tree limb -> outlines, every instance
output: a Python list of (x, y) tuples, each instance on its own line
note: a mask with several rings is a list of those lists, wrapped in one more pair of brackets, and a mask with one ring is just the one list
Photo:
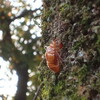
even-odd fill
[(36, 100), (41, 90), (41, 88), (42, 88), (44, 83), (42, 82), (38, 88), (34, 97), (33, 100)]
[(38, 8), (34, 10), (29, 10), (25, 9), (17, 16), (12, 19), (11, 18), (11, 22), (15, 20), (16, 19), (29, 15), (31, 15), (35, 12), (42, 9)]

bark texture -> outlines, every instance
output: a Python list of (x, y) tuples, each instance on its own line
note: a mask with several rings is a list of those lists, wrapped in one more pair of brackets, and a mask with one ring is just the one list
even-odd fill
[(46, 72), (46, 76), (43, 72), (44, 77), (44, 81), (47, 80), (47, 81), (43, 90), (47, 93), (43, 92), (42, 96), (45, 96), (42, 98), (46, 98), (46, 100), (99, 100), (100, 98), (98, 99), (97, 99), (99, 94), (100, 94), (100, 16), (100, 0), (72, 0), (55, 0), (48, 2), (48, 0), (44, 0), (44, 9), (42, 18), (43, 22), (42, 32), (43, 34), (43, 41), (45, 45), (49, 45), (54, 38), (57, 38), (61, 40), (64, 46), (63, 46), (61, 58), (62, 62), (63, 62), (62, 67), (63, 68), (61, 72), (58, 77), (58, 84), (54, 86), (54, 73), (50, 72), (46, 67), (47, 67), (46, 65), (44, 69)]

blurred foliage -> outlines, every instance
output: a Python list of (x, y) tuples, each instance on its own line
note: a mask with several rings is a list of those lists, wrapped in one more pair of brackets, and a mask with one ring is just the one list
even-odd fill
[[(40, 71), (38, 70), (39, 66), (40, 61), (41, 63), (42, 57), (42, 53), (43, 47), (41, 47), (41, 39), (40, 41), (41, 33), (41, 19), (40, 21), (42, 7), (40, 5), (39, 8), (35, 8), (33, 7), (35, 2), (34, 1), (30, 3), (28, 1), (22, 0), (11, 1), (10, 3), (10, 0), (0, 0), (0, 36), (0, 56), (4, 58), (2, 59), (9, 61), (11, 65), (10, 66), (11, 70), (14, 69), (18, 69), (16, 68), (15, 64), (17, 64), (21, 62), (25, 63), (23, 64), (16, 67), (23, 67), (25, 66), (23, 65), (28, 65), (29, 81), (33, 82), (28, 86), (28, 93), (29, 98), (32, 98), (35, 93), (38, 86), (40, 82), (38, 79), (38, 78)], [(31, 97), (30, 96), (31, 94)]]
[(51, 1), (47, 0), (43, 0), (43, 6), (44, 8), (42, 12), (42, 30), (43, 40), (44, 46), (49, 45), (50, 42), (55, 38), (60, 38), (64, 46), (62, 51), (62, 55), (61, 55), (63, 62), (62, 68), (63, 66), (63, 68), (58, 78), (59, 79), (58, 84), (55, 85), (55, 75), (47, 69), (45, 68), (48, 66), (42, 66), (41, 70), (43, 77), (40, 77), (41, 81), (44, 81), (44, 86), (42, 89), (41, 95), (43, 100), (100, 100), (99, 94), (100, 94), (100, 43), (100, 0), (53, 0)]

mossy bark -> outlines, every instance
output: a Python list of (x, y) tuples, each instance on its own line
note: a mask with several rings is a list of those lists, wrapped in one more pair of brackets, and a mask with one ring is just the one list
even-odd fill
[[(49, 69), (46, 68), (47, 66), (44, 67), (45, 73), (43, 79), (45, 82), (44, 89), (43, 87), (41, 96), (47, 100), (95, 100), (98, 98), (97, 100), (99, 100), (100, 98), (98, 96), (100, 92), (100, 5), (100, 0), (72, 0), (52, 0), (54, 1), (43, 0), (44, 2), (43, 8), (42, 22), (42, 26), (43, 42), (45, 46), (50, 44), (51, 41), (55, 38), (60, 38), (64, 46), (63, 45), (62, 55), (61, 55), (63, 62), (62, 68), (63, 66), (63, 68), (59, 76), (59, 81), (57, 85), (54, 85), (54, 73), (50, 72)], [(90, 91), (96, 91), (94, 96), (90, 96), (94, 93)]]

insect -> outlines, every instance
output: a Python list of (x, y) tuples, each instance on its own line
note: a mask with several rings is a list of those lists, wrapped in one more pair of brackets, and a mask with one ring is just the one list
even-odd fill
[(61, 71), (61, 66), (60, 68), (61, 62), (60, 56), (61, 52), (60, 52), (63, 46), (61, 42), (59, 42), (61, 41), (56, 39), (52, 41), (50, 45), (46, 48), (46, 53), (45, 54), (47, 65), (49, 68), (49, 70), (50, 68), (53, 72), (58, 73)]

